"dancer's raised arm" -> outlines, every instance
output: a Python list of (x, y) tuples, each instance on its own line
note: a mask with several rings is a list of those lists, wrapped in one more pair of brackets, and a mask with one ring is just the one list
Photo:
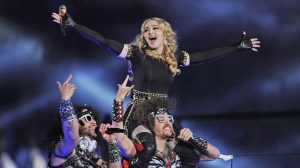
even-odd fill
[(60, 112), (62, 123), (62, 127), (64, 136), (62, 140), (56, 145), (55, 150), (55, 155), (60, 157), (62, 158), (66, 157), (73, 152), (79, 140), (79, 126), (77, 117), (76, 117), (74, 109), (71, 100), (70, 100), (76, 88), (76, 86), (70, 82), (72, 75), (70, 75), (62, 85), (60, 82), (57, 82), (59, 90), (61, 95), (60, 106)]
[(103, 46), (104, 47), (108, 50), (122, 58), (125, 58), (127, 55), (129, 48), (128, 44), (124, 44), (120, 42), (114, 41), (116, 40), (107, 39), (99, 33), (89, 28), (79, 24), (75, 22), (72, 18), (68, 13), (62, 14), (58, 14), (53, 12), (52, 15), (52, 16), (54, 20), (53, 21), (59, 24), (63, 24), (65, 26), (63, 27), (68, 27), (73, 29), (75, 30), (83, 36), (88, 39), (99, 45)]
[[(129, 79), (129, 75), (128, 74), (122, 84), (118, 84), (118, 91), (116, 95), (116, 97), (113, 104), (112, 119), (112, 125), (119, 128), (124, 128), (123, 125), (123, 101), (126, 95), (128, 95), (134, 86), (133, 85), (129, 87), (128, 88), (127, 83)], [(133, 156), (136, 154), (136, 150), (132, 141), (123, 133), (115, 133), (116, 138), (118, 145), (119, 146), (124, 157), (128, 158)]]

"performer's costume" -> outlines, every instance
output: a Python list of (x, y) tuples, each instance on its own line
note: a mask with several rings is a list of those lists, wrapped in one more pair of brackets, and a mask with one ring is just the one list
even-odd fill
[(168, 154), (165, 154), (159, 151), (156, 151), (154, 156), (151, 159), (150, 163), (148, 164), (148, 168), (158, 168), (156, 167), (165, 168), (175, 168), (182, 167), (182, 165), (181, 158), (177, 155), (178, 154), (171, 149), (170, 148), (168, 144), (167, 145), (166, 147), (168, 151)]
[[(129, 49), (126, 58), (131, 62), (135, 88), (133, 91), (131, 104), (130, 102), (125, 111), (125, 126), (128, 130), (128, 135), (131, 136), (132, 131), (137, 126), (132, 126), (132, 110), (137, 100), (145, 98), (145, 99), (153, 97), (166, 97), (170, 87), (174, 80), (174, 75), (168, 68), (165, 62), (156, 57), (150, 54), (148, 56), (145, 51), (141, 51), (137, 46), (129, 44)], [(190, 57), (190, 65), (208, 62), (222, 57), (227, 54), (240, 50), (240, 45), (233, 45), (220, 48), (213, 49), (205, 52), (201, 52), (190, 54), (184, 51), (177, 51), (175, 55), (177, 59), (179, 68), (183, 68), (188, 56)], [(79, 24), (75, 24), (73, 28), (85, 37), (102, 46), (111, 51), (117, 55), (121, 54), (124, 44), (113, 40), (107, 39), (98, 33), (86, 27)]]
[[(49, 153), (48, 157), (49, 157), (48, 167), (51, 168), (96, 168), (107, 167), (107, 163), (103, 161), (101, 166), (97, 166), (97, 161), (102, 158), (94, 151), (97, 147), (97, 141), (92, 138), (88, 136), (81, 136), (77, 145), (74, 150), (75, 150), (74, 157), (70, 155), (74, 152), (72, 151), (66, 156), (60, 156), (55, 153), (56, 146), (59, 142), (63, 140), (63, 135), (56, 135), (56, 138), (51, 141), (49, 148)], [(74, 120), (83, 116), (87, 114), (92, 115), (96, 122), (98, 118), (96, 112), (89, 107), (79, 107), (76, 114), (70, 99), (66, 100), (60, 100), (60, 113), (62, 122)], [(110, 163), (114, 163), (120, 161), (121, 158), (119, 150), (115, 142), (108, 142), (108, 158)], [(67, 160), (61, 164), (57, 166), (53, 166), (51, 163), (51, 159), (55, 157)], [(87, 111), (82, 112), (82, 109), (87, 109)], [(82, 123), (79, 121), (80, 125)]]
[[(67, 161), (58, 166), (52, 166), (49, 160), (48, 167), (51, 168), (91, 168), (98, 167), (96, 163), (101, 157), (96, 154), (96, 153), (85, 151), (78, 147), (75, 148), (76, 151), (75, 155), (67, 159)], [(55, 156), (54, 152), (51, 152), (53, 156), (60, 157), (56, 155)]]
[[(132, 139), (131, 135), (133, 131), (137, 126), (135, 121), (133, 119), (134, 108), (140, 99), (150, 99), (154, 97), (166, 97), (170, 87), (174, 80), (175, 75), (170, 71), (165, 61), (161, 60), (158, 56), (144, 49), (140, 49), (136, 46), (128, 43), (128, 51), (125, 58), (130, 61), (135, 88), (132, 93), (132, 101), (128, 104), (124, 114), (124, 126), (127, 132), (128, 137)], [(234, 45), (218, 48), (203, 52), (198, 52), (193, 54), (189, 54), (184, 51), (178, 50), (174, 53), (178, 64), (178, 68), (183, 68), (188, 56), (190, 59), (190, 65), (208, 62), (224, 56), (230, 53), (244, 49), (249, 49), (253, 47), (250, 40), (243, 39), (241, 43)], [(65, 24), (71, 27), (85, 37), (109, 50), (117, 55), (120, 55), (125, 44), (112, 40), (104, 38), (102, 35), (82, 25), (75, 23), (67, 13), (68, 18)], [(152, 157), (156, 150), (155, 141), (153, 135), (146, 135), (146, 137), (142, 137), (144, 144), (145, 149), (149, 148)], [(144, 166), (148, 164), (151, 158), (147, 157), (140, 166)], [(198, 139), (201, 145), (207, 145), (203, 139)], [(205, 152), (205, 150), (200, 152)]]

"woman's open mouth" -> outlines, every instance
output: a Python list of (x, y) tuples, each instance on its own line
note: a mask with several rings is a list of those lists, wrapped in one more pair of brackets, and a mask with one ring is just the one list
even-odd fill
[(150, 36), (149, 39), (151, 45), (153, 45), (156, 41), (157, 37), (153, 36)]

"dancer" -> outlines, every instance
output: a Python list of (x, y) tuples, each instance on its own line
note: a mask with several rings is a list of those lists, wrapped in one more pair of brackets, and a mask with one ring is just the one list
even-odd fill
[(121, 156), (114, 140), (112, 137), (108, 137), (104, 133), (102, 137), (107, 141), (109, 150), (108, 154), (109, 158), (108, 164), (98, 155), (94, 151), (97, 146), (97, 141), (94, 139), (98, 136), (95, 131), (96, 125), (98, 119), (96, 111), (89, 107), (85, 106), (79, 107), (74, 109), (71, 100), (70, 100), (73, 95), (74, 91), (76, 90), (76, 86), (70, 82), (72, 75), (70, 75), (64, 83), (57, 82), (59, 90), (61, 95), (60, 106), (59, 110), (62, 123), (59, 133), (53, 136), (54, 138), (50, 140), (49, 155), (49, 161), (48, 166), (51, 167), (63, 168), (70, 167), (87, 168), (100, 167), (104, 168), (108, 167), (114, 168), (118, 168), (121, 163)]
[[(221, 155), (218, 149), (203, 139), (193, 136), (193, 134), (187, 127), (180, 130), (177, 138), (173, 128), (174, 119), (172, 115), (170, 115), (171, 110), (173, 107), (173, 102), (167, 98), (153, 98), (151, 99), (145, 100), (137, 104), (134, 116), (139, 126), (135, 130), (143, 129), (143, 132), (134, 131), (133, 134), (134, 139), (132, 141), (123, 133), (116, 133), (115, 136), (119, 147), (123, 155), (130, 161), (123, 160), (123, 167), (131, 167), (135, 168), (144, 167), (185, 167), (183, 168), (192, 167), (196, 167), (200, 159), (205, 160), (213, 160), (218, 159)], [(119, 125), (113, 122), (112, 126), (108, 124), (101, 126), (100, 132), (105, 132), (107, 128), (115, 127), (118, 126), (122, 128), (122, 124)], [(149, 146), (148, 142), (152, 140), (154, 139), (156, 146)], [(115, 112), (112, 118), (116, 117)], [(151, 153), (152, 150), (155, 150), (155, 153)]]
[[(154, 98), (143, 100), (135, 105), (135, 113), (133, 117), (137, 122), (137, 127), (133, 133), (133, 140), (129, 139), (128, 136), (123, 133), (116, 133), (115, 136), (117, 142), (123, 155), (127, 159), (123, 160), (123, 167), (149, 167), (154, 166), (163, 167), (169, 165), (184, 167), (196, 167), (199, 159), (206, 160), (213, 160), (219, 158), (225, 159), (229, 157), (221, 154), (218, 149), (203, 139), (194, 136), (190, 130), (185, 128), (177, 128), (178, 133), (176, 135), (173, 128), (177, 126), (173, 125), (174, 120), (170, 113), (174, 106), (174, 101), (167, 98)], [(118, 85), (119, 88), (113, 104), (112, 119), (112, 126), (109, 124), (101, 127), (100, 132), (105, 132), (107, 127), (114, 127), (123, 128), (123, 122), (122, 103), (125, 97), (133, 87), (126, 86), (128, 81), (129, 76), (127, 76), (123, 83)], [(167, 146), (168, 148), (167, 155), (171, 154), (169, 157), (161, 153), (161, 149)], [(151, 152), (155, 150), (155, 154)], [(174, 138), (178, 135), (178, 138)]]
[[(174, 77), (180, 74), (180, 69), (187, 66), (211, 61), (233, 52), (244, 50), (251, 50), (256, 51), (260, 46), (260, 41), (256, 38), (246, 39), (246, 33), (241, 41), (236, 44), (203, 52), (199, 52), (191, 54), (185, 51), (182, 51), (177, 47), (176, 34), (169, 23), (163, 19), (159, 18), (153, 18), (145, 20), (141, 27), (141, 34), (137, 37), (136, 44), (125, 44), (112, 40), (104, 38), (102, 35), (84, 26), (74, 22), (74, 21), (68, 13), (61, 15), (53, 13), (54, 22), (60, 23), (64, 27), (69, 27), (75, 30), (85, 37), (102, 46), (103, 46), (120, 57), (130, 61), (130, 67), (134, 82), (135, 88), (132, 92), (132, 100), (125, 110), (124, 119), (124, 127), (127, 131), (128, 136), (132, 139), (132, 132), (136, 129), (137, 125), (133, 118), (134, 108), (138, 102), (143, 99), (149, 99), (157, 97), (166, 97), (169, 89), (174, 80)], [(153, 154), (156, 151), (152, 151)], [(143, 132), (143, 130), (138, 131)]]

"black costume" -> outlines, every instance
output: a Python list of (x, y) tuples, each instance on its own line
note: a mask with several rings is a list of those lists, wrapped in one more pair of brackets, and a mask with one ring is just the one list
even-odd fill
[[(146, 55), (146, 51), (143, 49), (139, 49), (137, 46), (129, 44), (126, 58), (131, 62), (135, 88), (132, 93), (132, 101), (128, 104), (124, 114), (124, 126), (127, 132), (127, 135), (132, 139), (131, 135), (136, 126), (136, 122), (132, 118), (135, 106), (138, 101), (142, 99), (151, 99), (151, 97), (166, 97), (170, 87), (174, 80), (175, 75), (170, 71), (165, 61)], [(212, 60), (217, 59), (225, 55), (239, 50), (252, 48), (251, 40), (244, 40), (239, 44), (214, 49), (204, 52), (199, 52), (192, 54), (188, 54), (187, 52), (178, 50), (174, 53), (178, 64), (178, 68), (183, 68), (188, 56), (190, 59), (190, 65), (208, 62)], [(75, 23), (67, 13), (68, 20), (67, 18), (65, 25), (70, 26), (82, 35), (99, 45), (104, 47), (119, 56), (123, 50), (124, 44), (113, 40), (107, 39), (98, 33), (86, 27)], [(153, 135), (152, 138), (147, 137), (148, 140), (143, 145), (147, 150), (147, 148), (151, 149), (150, 155), (154, 154), (156, 150), (156, 145)], [(148, 157), (148, 160), (139, 159), (143, 161), (140, 165), (148, 164), (151, 158)]]
[[(89, 168), (100, 167), (95, 163), (102, 158), (95, 153), (83, 150), (78, 147), (75, 148), (76, 152), (75, 155), (69, 158), (65, 162), (58, 166), (53, 166), (50, 164), (50, 160), (49, 159), (48, 167), (51, 168), (76, 168)], [(60, 157), (56, 155), (55, 156), (54, 152), (51, 152), (53, 156)]]

